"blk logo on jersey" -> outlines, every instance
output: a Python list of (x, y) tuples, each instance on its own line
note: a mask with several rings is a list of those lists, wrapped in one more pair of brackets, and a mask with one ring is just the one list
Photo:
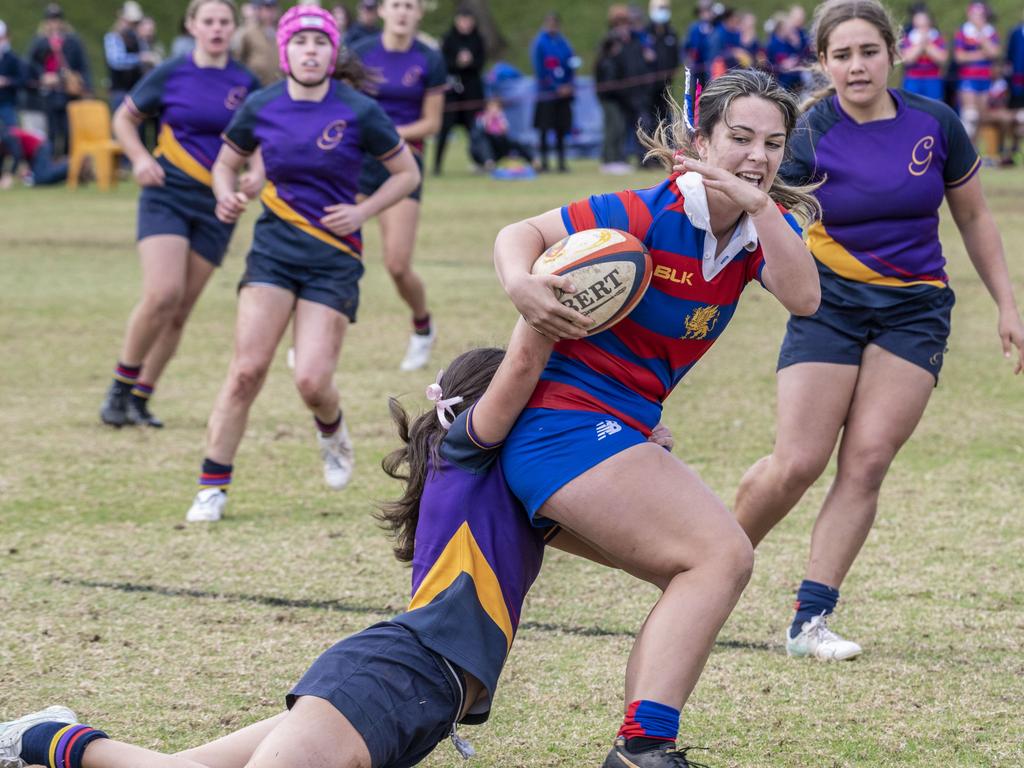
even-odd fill
[(422, 77), (424, 71), (422, 67), (414, 65), (406, 71), (401, 80), (402, 85), (408, 87), (413, 87), (419, 82)]
[(694, 310), (685, 318), (685, 332), (681, 338), (697, 340), (705, 339), (715, 327), (720, 316), (720, 308), (716, 305), (707, 305)]
[(340, 119), (331, 122), (324, 128), (316, 143), (318, 148), (325, 151), (329, 151), (338, 146), (341, 142), (347, 125), (347, 121)]
[(614, 435), (622, 430), (621, 424), (614, 420), (607, 420), (596, 423), (596, 432), (598, 441), (602, 440), (611, 435)]
[(908, 170), (912, 176), (922, 176), (928, 169), (933, 158), (932, 148), (934, 147), (935, 141), (934, 137), (929, 135), (919, 140), (915, 145), (911, 154), (911, 160), (908, 166)]
[(666, 280), (673, 283), (692, 286), (692, 280), (694, 273), (673, 268), (663, 265), (659, 265), (655, 267), (653, 274), (654, 278)]
[(225, 98), (224, 105), (228, 110), (234, 111), (243, 103), (248, 93), (248, 89), (244, 86), (237, 86), (229, 90)]

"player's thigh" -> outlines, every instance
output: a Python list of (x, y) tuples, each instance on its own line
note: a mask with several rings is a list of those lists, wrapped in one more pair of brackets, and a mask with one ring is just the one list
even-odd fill
[(339, 311), (322, 303), (301, 299), (296, 303), (293, 332), (295, 355), (295, 380), (331, 378), (336, 368), (344, 336), (350, 320)]
[(279, 342), (287, 327), (295, 304), (295, 297), (291, 292), (278, 286), (258, 284), (247, 284), (239, 290), (235, 335), (235, 346), (233, 366), (240, 366), (247, 369), (268, 367)]
[(167, 234), (148, 236), (137, 243), (142, 273), (143, 293), (145, 297), (180, 300), (185, 293), (190, 253), (188, 240), (182, 236)]
[(652, 574), (662, 579), (698, 566), (728, 550), (749, 548), (749, 542), (726, 507), (690, 468), (659, 446), (650, 442), (632, 446), (609, 458), (570, 481), (551, 496), (540, 509), (540, 514), (559, 523), (606, 554), (616, 565), (641, 578), (652, 581)]
[(194, 251), (190, 251), (186, 275), (185, 289), (180, 308), (182, 314), (187, 315), (195, 304), (216, 268), (212, 263)]
[(893, 457), (911, 435), (919, 422), (935, 385), (935, 377), (931, 372), (878, 346), (871, 344), (865, 350), (861, 369), (839, 451), (839, 471), (841, 475), (853, 474), (864, 475), (866, 479), (880, 481)]
[(412, 257), (420, 214), (420, 202), (410, 198), (405, 198), (377, 215), (380, 223), (385, 266), (392, 271), (400, 267), (408, 265)]
[(266, 737), (259, 745), (248, 763), (248, 768), (371, 768), (370, 754), (362, 737), (345, 717), (330, 702), (311, 696), (303, 696), (297, 700), (286, 716)]

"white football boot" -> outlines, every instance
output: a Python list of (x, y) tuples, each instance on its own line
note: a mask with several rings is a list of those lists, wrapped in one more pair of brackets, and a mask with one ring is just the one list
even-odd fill
[(413, 371), (423, 368), (429, 361), (432, 350), (436, 340), (436, 329), (432, 326), (429, 335), (411, 334), (405, 355), (399, 367), (403, 371)]
[(186, 522), (215, 522), (222, 519), (227, 500), (227, 494), (224, 490), (214, 487), (207, 487), (198, 492), (186, 516)]
[(0, 723), (0, 768), (23, 768), (26, 764), (20, 757), (22, 746), (22, 737), (28, 730), (37, 725), (48, 722), (55, 722), (69, 724), (78, 723), (77, 717), (74, 712), (64, 706), (52, 706), (10, 722)]
[(318, 433), (318, 441), (323, 461), (323, 469), (325, 482), (332, 490), (341, 490), (349, 483), (354, 469), (354, 447), (349, 435), (346, 424), (343, 420), (340, 426), (333, 435), (327, 436)]
[(824, 613), (804, 623), (800, 632), (794, 637), (789, 637), (789, 630), (786, 631), (786, 651), (788, 656), (797, 658), (810, 657), (825, 661), (841, 661), (851, 659), (861, 654), (862, 648), (857, 643), (844, 639), (828, 628), (826, 615)]

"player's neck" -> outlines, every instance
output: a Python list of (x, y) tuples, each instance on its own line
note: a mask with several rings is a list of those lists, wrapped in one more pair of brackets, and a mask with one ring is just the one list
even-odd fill
[(193, 61), (197, 67), (204, 68), (215, 68), (222, 69), (226, 67), (229, 57), (227, 52), (214, 55), (208, 53), (197, 46), (192, 53)]
[(290, 76), (287, 80), (287, 88), (289, 96), (293, 101), (303, 101), (318, 102), (324, 99), (330, 87), (331, 79), (327, 78), (320, 83), (314, 86), (305, 86), (298, 82)]
[(399, 34), (385, 30), (381, 34), (382, 44), (385, 50), (390, 51), (404, 52), (410, 49), (414, 38), (414, 34)]
[(857, 124), (861, 124), (894, 118), (897, 114), (897, 106), (886, 88), (873, 102), (863, 105), (845, 103), (843, 99), (839, 97), (840, 105), (845, 113)]

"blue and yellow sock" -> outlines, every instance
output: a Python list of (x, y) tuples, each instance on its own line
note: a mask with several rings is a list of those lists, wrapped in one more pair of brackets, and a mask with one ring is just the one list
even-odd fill
[(798, 590), (795, 605), (796, 612), (789, 633), (789, 637), (795, 637), (802, 629), (803, 624), (809, 621), (815, 616), (831, 614), (834, 610), (840, 595), (838, 590), (822, 583), (809, 580), (803, 580)]
[(131, 391), (137, 382), (141, 369), (142, 365), (133, 366), (125, 364), (119, 361), (115, 367), (113, 376), (114, 386), (125, 392)]
[(138, 398), (148, 401), (154, 392), (154, 385), (149, 384), (137, 379), (131, 390), (131, 395)]
[(342, 422), (342, 413), (339, 408), (338, 414), (335, 420), (331, 422), (324, 422), (314, 415), (314, 420), (317, 428), (322, 436), (329, 437), (335, 434), (338, 430)]
[(632, 752), (641, 752), (665, 746), (666, 742), (675, 743), (679, 728), (680, 710), (661, 703), (649, 700), (635, 700), (627, 708), (623, 723), (617, 735), (626, 739), (626, 748)]
[(45, 722), (28, 729), (22, 737), (22, 748), (19, 756), (26, 764), (44, 766), (51, 768), (82, 768), (82, 761), (87, 745), (96, 739), (109, 737), (103, 732), (82, 724), (72, 724), (52, 722)]
[(230, 486), (233, 466), (221, 464), (208, 458), (204, 458), (199, 479), (199, 485), (204, 488), (212, 487), (216, 487), (226, 492)]

